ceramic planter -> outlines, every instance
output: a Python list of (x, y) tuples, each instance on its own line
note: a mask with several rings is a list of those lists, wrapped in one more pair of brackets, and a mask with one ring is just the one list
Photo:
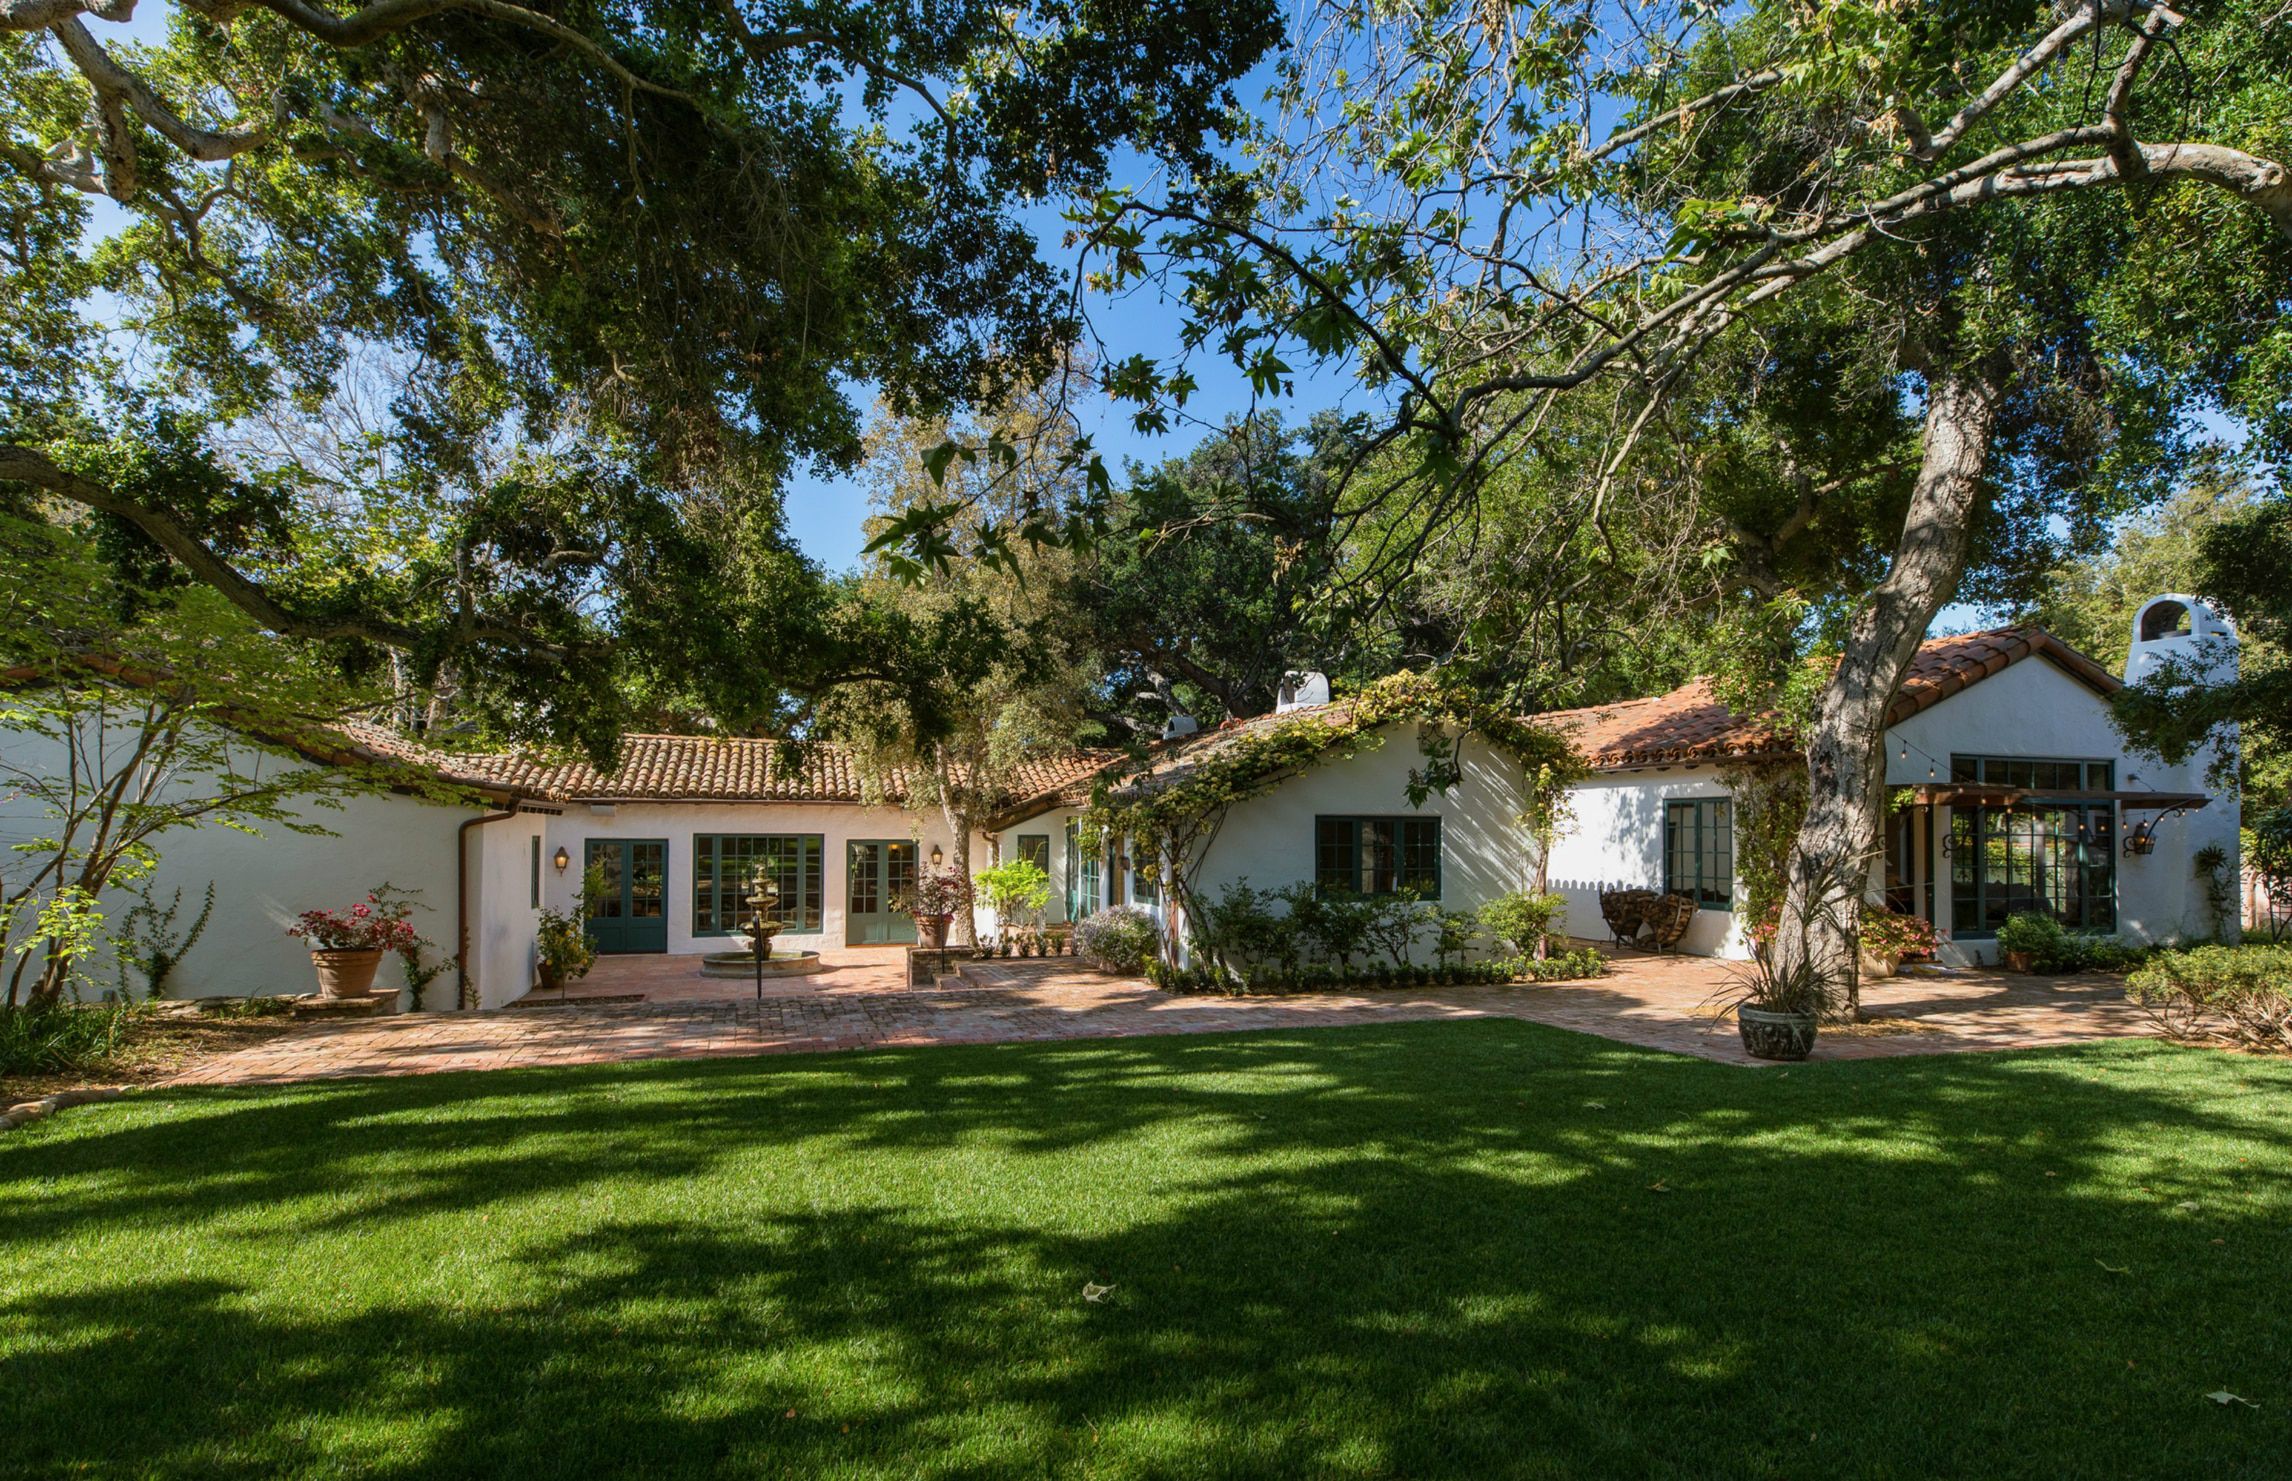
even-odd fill
[(1815, 1043), (1818, 1027), (1815, 1015), (1805, 1013), (1780, 1012), (1744, 1006), (1737, 1009), (1739, 1031), (1744, 1050), (1754, 1058), (1777, 1061), (1794, 1061), (1806, 1059)]
[(2035, 971), (2035, 960), (2032, 952), (2009, 950), (2002, 953), (2002, 965), (2008, 973), (2029, 974)]
[(1895, 976), (1898, 969), (1899, 959), (1890, 954), (1876, 953), (1866, 950), (1860, 953), (1859, 969), (1861, 978), (1865, 980), (1882, 980)]
[(929, 950), (939, 950), (945, 947), (948, 929), (953, 917), (951, 913), (933, 916), (918, 916), (914, 918), (917, 927), (920, 947)]
[(313, 949), (310, 954), (318, 978), (319, 994), (322, 998), (352, 998), (369, 996), (384, 952), (378, 949)]

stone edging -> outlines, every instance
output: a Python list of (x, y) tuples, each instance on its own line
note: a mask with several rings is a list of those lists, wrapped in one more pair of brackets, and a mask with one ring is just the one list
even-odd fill
[(123, 1087), (96, 1087), (60, 1091), (39, 1099), (17, 1103), (0, 1109), (0, 1131), (5, 1131), (47, 1117), (58, 1111), (80, 1105), (124, 1099), (130, 1091)]

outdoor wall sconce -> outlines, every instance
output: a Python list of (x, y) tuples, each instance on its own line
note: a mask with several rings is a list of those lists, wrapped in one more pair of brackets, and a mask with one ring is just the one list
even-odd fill
[(944, 858), (943, 849), (935, 843), (930, 852), (930, 862), (935, 866), (942, 865)]
[(566, 847), (560, 846), (555, 852), (552, 860), (556, 872), (561, 875), (568, 869), (570, 862), (570, 857)]

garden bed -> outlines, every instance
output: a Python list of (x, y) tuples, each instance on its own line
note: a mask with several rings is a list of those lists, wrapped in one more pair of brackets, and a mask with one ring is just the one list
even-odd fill
[[(93, 1084), (147, 1084), (165, 1080), (213, 1057), (260, 1043), (303, 1025), (291, 1013), (236, 1007), (219, 1011), (201, 1011), (182, 1001), (157, 1008), (136, 1008), (121, 1015), (109, 1049), (101, 1049), (93, 1032), (71, 1036), (88, 1043), (86, 1049), (63, 1056), (65, 1062), (35, 1069), (0, 1070), (0, 1104), (33, 1099), (58, 1091)], [(111, 1017), (115, 1010), (81, 1006), (57, 1011)]]

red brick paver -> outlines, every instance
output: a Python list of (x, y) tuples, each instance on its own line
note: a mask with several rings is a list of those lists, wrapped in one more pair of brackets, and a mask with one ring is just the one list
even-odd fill
[[(1718, 1020), (1710, 999), (1730, 980), (1728, 966), (1697, 958), (1625, 955), (1598, 981), (1530, 987), (1477, 987), (1238, 998), (1172, 994), (1059, 959), (975, 963), (934, 990), (905, 989), (899, 952), (859, 950), (826, 952), (830, 971), (768, 983), (760, 1001), (750, 984), (700, 979), (692, 958), (611, 958), (561, 1004), (479, 1014), (428, 1014), (318, 1026), (207, 1061), (176, 1079), (178, 1084), (240, 1084), (658, 1058), (731, 1056), (888, 1046), (1065, 1040), (1487, 1017), (1518, 1018), (1724, 1062), (1746, 1063), (1731, 1022)], [(1870, 984), (1864, 1000), (1875, 1025), (1822, 1035), (1816, 1058), (1856, 1058), (2054, 1045), (2144, 1033), (2145, 1025), (2112, 979), (2045, 979), (1967, 972)]]

